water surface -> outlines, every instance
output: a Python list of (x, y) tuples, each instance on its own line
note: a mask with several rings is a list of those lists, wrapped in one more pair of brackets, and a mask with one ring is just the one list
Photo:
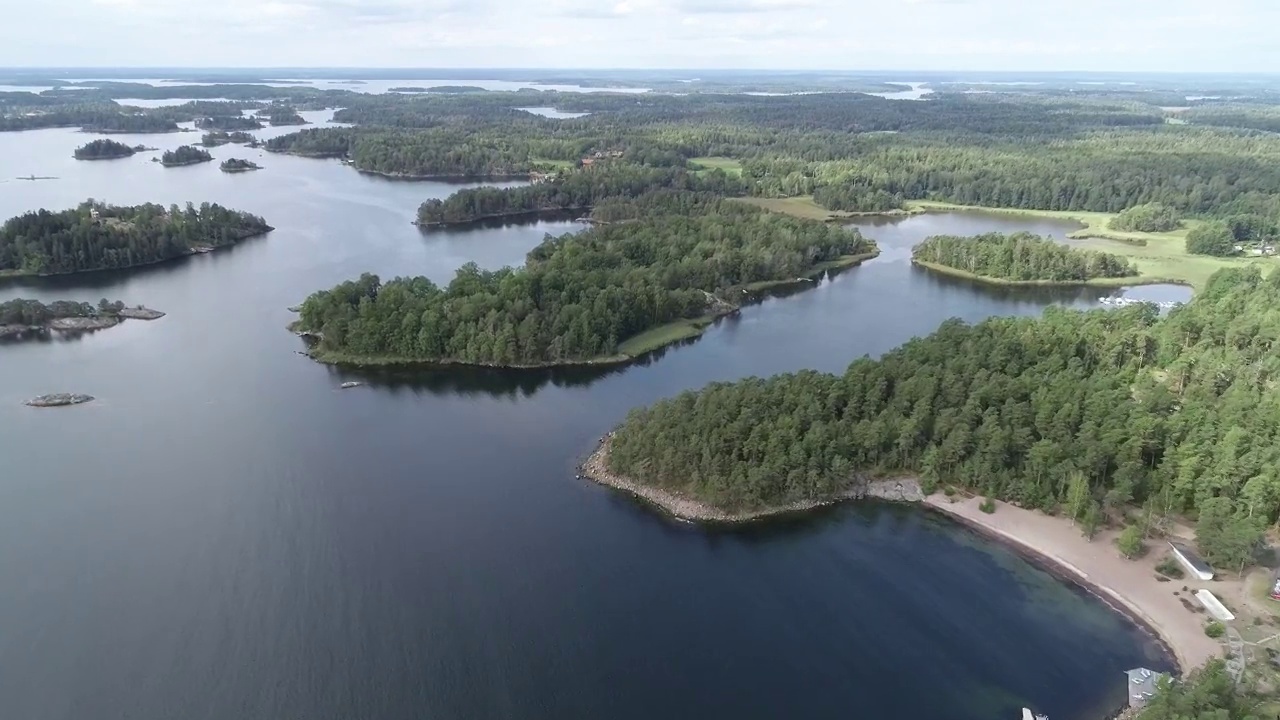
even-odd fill
[[(363, 271), (447, 280), (464, 261), (492, 268), (516, 262), (545, 235), (577, 230), (570, 221), (422, 232), (410, 224), (419, 203), (460, 186), (367, 177), (341, 164), (223, 146), (211, 150), (217, 160), (246, 155), (266, 167), (260, 172), (228, 176), (210, 164), (165, 170), (141, 155), (119, 161), (76, 162), (70, 152), (92, 136), (65, 129), (0, 134), (1, 176), (51, 175), (54, 181), (0, 183), (0, 215), (71, 206), (89, 196), (115, 203), (213, 201), (262, 214), (277, 230), (226, 250), (144, 269), (0, 284), (0, 296), (141, 302), (170, 314), (75, 339), (0, 346), (0, 458), (0, 716), (31, 720), (130, 719), (433, 718), (873, 717), (990, 720), (1030, 705), (1058, 720), (1089, 718), (1124, 699), (1124, 668), (1165, 663), (1148, 637), (1080, 591), (1061, 584), (1005, 550), (919, 509), (864, 504), (732, 531), (671, 522), (627, 497), (575, 478), (574, 463), (631, 408), (710, 382), (810, 368), (838, 372), (857, 356), (881, 353), (953, 316), (1036, 315), (1048, 304), (1091, 307), (1097, 291), (996, 291), (919, 271), (909, 263), (910, 246), (927, 234), (1024, 229), (1060, 233), (1071, 228), (1010, 218), (930, 215), (859, 224), (882, 244), (883, 256), (801, 293), (766, 301), (720, 323), (699, 341), (663, 351), (628, 369), (510, 374), (496, 371), (351, 371), (319, 365), (298, 354), (287, 305)], [(19, 405), (27, 396), (63, 390), (93, 393), (99, 401), (78, 408), (38, 411)], [(199, 136), (172, 134), (121, 137), (167, 149)], [(370, 385), (339, 391), (348, 378)]]

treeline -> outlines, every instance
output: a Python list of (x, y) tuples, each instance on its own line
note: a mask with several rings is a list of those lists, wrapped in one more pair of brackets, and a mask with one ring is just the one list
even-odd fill
[(1092, 279), (1130, 277), (1138, 274), (1136, 267), (1125, 258), (1107, 253), (1073, 248), (1031, 233), (1021, 232), (1011, 234), (991, 233), (968, 237), (939, 235), (930, 237), (914, 247), (912, 253), (913, 261), (955, 269), (974, 276), (1017, 282), (1086, 282)]
[(1181, 680), (1164, 679), (1158, 691), (1137, 716), (1137, 720), (1262, 720), (1258, 699), (1249, 685), (1239, 686), (1228, 672), (1223, 659), (1214, 659)]
[(246, 159), (236, 158), (229, 158), (220, 163), (220, 170), (224, 172), (233, 173), (244, 172), (261, 169), (261, 167), (255, 163)]
[(76, 159), (84, 160), (112, 159), (132, 156), (136, 152), (135, 148), (123, 143), (108, 139), (98, 139), (89, 142), (75, 149), (72, 156)]
[(213, 160), (212, 156), (205, 150), (191, 145), (184, 145), (172, 150), (167, 150), (162, 153), (160, 161), (165, 166), (177, 166), (195, 164)]
[(1040, 318), (999, 318), (971, 326), (956, 320), (875, 360), (857, 359), (843, 375), (806, 372), (711, 385), (633, 412), (615, 434), (610, 457), (612, 469), (641, 482), (685, 494), (727, 508), (756, 508), (833, 497), (862, 474), (917, 474), (929, 491), (943, 483), (957, 483), (987, 495), (1054, 512), (1067, 507), (1071, 486), (1079, 492), (1068, 513), (1085, 517), (1139, 502), (1153, 515), (1197, 513), (1208, 530), (1198, 540), (1210, 562), (1235, 569), (1250, 558), (1264, 527), (1280, 515), (1280, 401), (1271, 384), (1280, 374), (1280, 274), (1264, 279), (1256, 268), (1220, 271), (1194, 300), (1162, 320), (1152, 306), (1082, 312), (1051, 308)]
[(115, 206), (89, 201), (76, 208), (57, 212), (42, 210), (27, 213), (9, 220), (0, 229), (0, 270), (32, 274), (58, 274), (127, 267), (157, 262), (188, 254), (197, 249), (223, 246), (271, 230), (262, 218), (208, 203), (196, 207), (189, 203), (185, 209), (149, 204), (134, 206)]
[(292, 125), (303, 125), (308, 123), (298, 112), (294, 107), (286, 105), (275, 104), (271, 104), (262, 109), (257, 116), (266, 118), (269, 124), (273, 126)]
[(302, 304), (299, 329), (322, 335), (317, 351), (321, 359), (415, 361), (507, 365), (531, 365), (580, 362), (619, 356), (619, 342), (665, 323), (720, 312), (730, 306), (713, 294), (748, 283), (792, 279), (827, 261), (865, 252), (874, 247), (856, 232), (764, 212), (746, 205), (706, 195), (687, 199), (684, 215), (669, 214), (679, 201), (652, 199), (650, 207), (663, 210), (625, 224), (601, 226), (545, 241), (529, 253), (525, 268), (482, 271), (472, 264), (463, 267), (448, 286), (441, 288), (425, 278), (399, 278), (383, 283), (372, 274), (311, 296)]
[(1264, 252), (1271, 253), (1275, 250), (1267, 251), (1280, 237), (1280, 225), (1273, 219), (1261, 215), (1247, 214), (1232, 216), (1225, 219), (1206, 222), (1192, 229), (1187, 235), (1185, 246), (1188, 253), (1224, 257), (1237, 255), (1246, 249), (1257, 249), (1260, 255)]
[(725, 195), (741, 195), (745, 187), (739, 179), (722, 171), (700, 174), (692, 174), (677, 168), (653, 168), (611, 162), (600, 166), (564, 173), (555, 181), (507, 189), (484, 187), (461, 190), (444, 199), (429, 199), (418, 208), (417, 223), (423, 225), (440, 225), (471, 222), (482, 218), (573, 209), (588, 209), (604, 198), (633, 198), (657, 189), (667, 189), (701, 192), (714, 192)]

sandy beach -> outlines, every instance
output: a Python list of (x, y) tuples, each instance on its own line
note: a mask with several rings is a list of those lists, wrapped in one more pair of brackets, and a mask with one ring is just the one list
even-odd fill
[[(1162, 541), (1148, 540), (1151, 550), (1145, 558), (1133, 561), (1122, 558), (1114, 544), (1115, 532), (1102, 532), (1091, 542), (1066, 520), (998, 502), (996, 512), (988, 514), (979, 509), (981, 498), (955, 500), (936, 494), (925, 499), (925, 504), (978, 530), (1009, 542), (1064, 571), (1113, 607), (1138, 621), (1158, 636), (1173, 653), (1183, 673), (1222, 654), (1222, 645), (1203, 634), (1205, 616), (1187, 609), (1181, 601), (1201, 586), (1214, 589), (1214, 584), (1187, 579), (1163, 582), (1157, 581), (1154, 566), (1164, 555)], [(1191, 592), (1182, 591), (1185, 585)]]

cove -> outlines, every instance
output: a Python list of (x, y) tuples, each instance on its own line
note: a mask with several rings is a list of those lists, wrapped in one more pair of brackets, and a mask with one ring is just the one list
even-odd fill
[[(661, 350), (624, 369), (589, 371), (357, 371), (320, 365), (294, 353), (302, 343), (282, 329), (305, 294), (367, 272), (447, 279), (467, 260), (491, 268), (519, 262), (545, 236), (580, 227), (557, 220), (422, 233), (410, 224), (419, 203), (463, 186), (368, 177), (336, 162), (250, 152), (263, 171), (225, 176), (213, 163), (164, 171), (140, 156), (108, 164), (76, 163), (70, 155), (86, 134), (46, 130), (0, 134), (0, 151), (22, 160), (13, 172), (59, 179), (4, 185), (0, 215), (70, 206), (89, 197), (114, 203), (212, 201), (263, 215), (277, 230), (222, 251), (128, 272), (4, 282), (0, 296), (96, 301), (103, 296), (165, 309), (167, 317), (74, 339), (0, 346), (0, 456), (0, 667), (0, 715), (27, 718), (347, 718), (790, 717), (1012, 718), (1026, 704), (1059, 720), (1093, 720), (1124, 699), (1123, 669), (1167, 663), (1151, 638), (1082, 591), (1055, 579), (1004, 548), (922, 509), (875, 504), (848, 505), (736, 529), (675, 524), (628, 497), (574, 478), (574, 465), (633, 407), (714, 381), (811, 368), (838, 372), (859, 355), (881, 353), (952, 318), (1038, 314), (1047, 304), (1093, 307), (1102, 289), (994, 291), (912, 269), (909, 247), (926, 234), (1020, 229), (1060, 236), (1066, 231), (1023, 219), (933, 215), (858, 223), (883, 249), (880, 257), (806, 290), (766, 300), (722, 321), (695, 342)], [(93, 394), (87, 406), (36, 411), (20, 401), (60, 389)], [(167, 149), (191, 141), (190, 133), (117, 138)], [(218, 162), (243, 150), (223, 146), (210, 150)]]

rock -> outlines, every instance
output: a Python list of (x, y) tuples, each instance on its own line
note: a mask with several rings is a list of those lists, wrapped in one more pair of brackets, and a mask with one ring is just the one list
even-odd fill
[(110, 315), (99, 315), (92, 317), (79, 317), (57, 318), (50, 321), (49, 326), (52, 330), (67, 331), (84, 331), (108, 328), (116, 325), (120, 322), (118, 318)]
[(132, 308), (125, 308), (119, 311), (118, 315), (122, 318), (145, 320), (154, 320), (165, 316), (166, 313), (152, 309), (140, 305)]
[(53, 407), (73, 405), (86, 403), (95, 399), (92, 396), (84, 394), (72, 393), (55, 393), (38, 396), (27, 401), (23, 404), (33, 407)]
[(361, 386), (363, 383), (356, 381), (346, 381), (348, 382), (343, 382), (340, 386), (341, 389), (349, 389)]

